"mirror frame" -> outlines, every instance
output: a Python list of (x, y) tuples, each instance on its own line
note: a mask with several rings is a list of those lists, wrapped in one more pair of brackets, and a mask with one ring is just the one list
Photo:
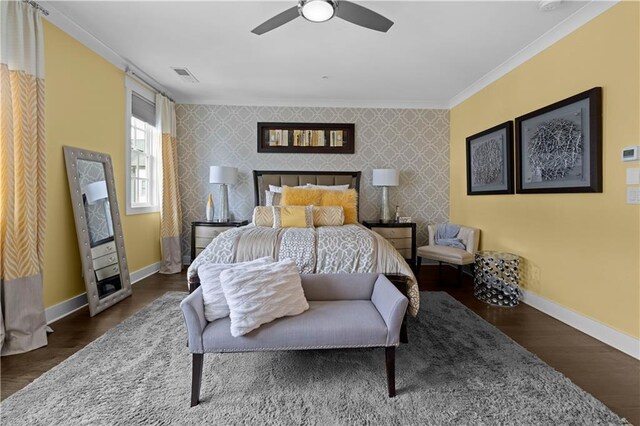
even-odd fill
[[(131, 284), (124, 244), (122, 227), (115, 188), (112, 164), (110, 155), (67, 146), (63, 147), (71, 199), (75, 222), (78, 244), (86, 290), (90, 316), (94, 316), (132, 294)], [(120, 270), (121, 289), (101, 299), (98, 294), (97, 281), (93, 266), (93, 259), (91, 255), (91, 247), (85, 209), (79, 184), (77, 172), (77, 160), (95, 161), (103, 164), (112, 220), (114, 237)]]

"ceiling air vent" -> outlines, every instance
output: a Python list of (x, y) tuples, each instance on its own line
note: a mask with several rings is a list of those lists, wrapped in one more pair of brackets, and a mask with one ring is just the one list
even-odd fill
[(187, 68), (183, 67), (171, 67), (180, 78), (183, 82), (192, 83), (198, 83), (198, 81), (194, 76)]

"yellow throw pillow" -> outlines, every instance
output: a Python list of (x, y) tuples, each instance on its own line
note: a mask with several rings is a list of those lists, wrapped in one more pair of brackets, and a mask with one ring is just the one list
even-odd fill
[(344, 224), (353, 224), (358, 222), (357, 199), (357, 192), (353, 189), (341, 191), (323, 190), (321, 194), (321, 206), (342, 206), (344, 213)]
[(357, 200), (357, 193), (355, 189), (350, 189), (342, 191), (296, 188), (284, 186), (282, 193), (281, 206), (341, 206), (344, 211), (344, 224), (352, 224), (358, 222)]
[(298, 228), (313, 227), (313, 212), (311, 206), (273, 206), (273, 228)]
[(295, 188), (295, 187), (284, 186), (282, 190), (281, 206), (303, 206), (314, 205), (319, 206), (321, 202), (322, 190), (316, 189)]

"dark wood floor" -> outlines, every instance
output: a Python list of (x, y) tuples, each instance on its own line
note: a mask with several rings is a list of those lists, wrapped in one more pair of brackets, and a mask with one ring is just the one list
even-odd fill
[[(634, 424), (640, 425), (640, 362), (524, 304), (514, 308), (498, 308), (487, 305), (473, 298), (471, 278), (465, 275), (463, 285), (456, 285), (457, 273), (451, 268), (445, 268), (444, 278), (451, 284), (436, 284), (437, 267), (423, 266), (419, 278), (421, 290), (440, 290), (448, 293), (554, 368), (561, 372), (579, 386), (606, 404), (610, 409)], [(132, 296), (94, 317), (90, 318), (86, 307), (52, 324), (55, 332), (49, 336), (49, 346), (24, 354), (1, 358), (0, 381), (1, 399), (5, 398), (27, 385), (40, 375), (52, 368), (167, 291), (186, 291), (186, 278), (184, 274), (168, 276), (156, 274), (134, 285)]]

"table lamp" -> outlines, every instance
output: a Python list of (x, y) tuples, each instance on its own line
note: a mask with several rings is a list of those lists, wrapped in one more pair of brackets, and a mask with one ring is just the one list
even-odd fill
[(389, 192), (388, 188), (392, 186), (399, 186), (399, 172), (394, 169), (373, 169), (372, 184), (375, 186), (381, 186), (383, 191), (382, 194), (382, 202), (380, 220), (383, 223), (391, 222), (391, 216), (389, 206)]
[(237, 183), (237, 168), (233, 167), (219, 166), (211, 166), (210, 168), (209, 183), (220, 184), (220, 205), (218, 222), (229, 222), (228, 196), (227, 185), (231, 185)]

